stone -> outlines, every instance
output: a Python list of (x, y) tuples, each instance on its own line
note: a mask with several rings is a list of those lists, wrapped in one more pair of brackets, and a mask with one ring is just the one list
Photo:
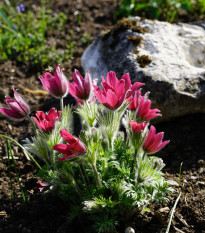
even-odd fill
[(135, 233), (135, 231), (132, 227), (128, 227), (125, 229), (125, 233)]
[(125, 73), (129, 72), (132, 82), (139, 81), (145, 83), (142, 89), (143, 92), (150, 91), (149, 97), (152, 101), (152, 108), (156, 107), (160, 109), (163, 115), (160, 119), (164, 120), (187, 114), (199, 112), (205, 112), (205, 23), (197, 24), (184, 24), (186, 23), (171, 24), (167, 22), (162, 22), (155, 20), (142, 19), (138, 17), (126, 19), (120, 20), (113, 29), (99, 36), (86, 50), (82, 56), (81, 61), (82, 66), (85, 72), (90, 71), (92, 78), (97, 78), (99, 86), (101, 82), (101, 76), (105, 76), (108, 71), (115, 71), (119, 79)]

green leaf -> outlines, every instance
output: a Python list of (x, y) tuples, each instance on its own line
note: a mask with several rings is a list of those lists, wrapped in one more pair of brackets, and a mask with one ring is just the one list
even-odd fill
[(9, 27), (13, 29), (13, 25), (11, 21), (10, 21), (5, 12), (1, 7), (0, 9), (0, 17), (1, 15), (3, 19), (9, 26)]

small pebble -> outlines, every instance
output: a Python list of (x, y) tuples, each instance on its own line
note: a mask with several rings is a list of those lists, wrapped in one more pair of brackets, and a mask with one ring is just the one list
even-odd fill
[(197, 176), (190, 176), (190, 179), (194, 180), (198, 178)]
[(135, 230), (133, 228), (129, 227), (128, 226), (125, 230), (125, 233), (135, 233)]
[(169, 207), (165, 207), (160, 209), (159, 208), (159, 212), (164, 213), (162, 212), (167, 213), (170, 211)]

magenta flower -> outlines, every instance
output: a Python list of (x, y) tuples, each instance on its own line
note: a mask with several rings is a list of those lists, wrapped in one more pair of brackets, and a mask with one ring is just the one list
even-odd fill
[(138, 134), (142, 132), (148, 124), (148, 122), (146, 123), (144, 122), (138, 123), (133, 120), (131, 121), (129, 121), (129, 123), (131, 127), (131, 131), (135, 134), (135, 133)]
[(37, 117), (31, 117), (36, 123), (39, 128), (46, 133), (48, 133), (52, 131), (54, 129), (56, 121), (60, 119), (60, 117), (61, 111), (56, 112), (55, 108), (51, 108), (47, 114), (46, 114), (42, 111), (37, 111), (36, 116)]
[(135, 90), (144, 84), (137, 82), (135, 84), (131, 85), (129, 74), (124, 74), (120, 80), (117, 79), (115, 72), (111, 71), (107, 73), (107, 80), (106, 82), (103, 76), (102, 79), (103, 80), (101, 83), (103, 87), (103, 91), (98, 87), (94, 85), (94, 92), (98, 100), (106, 107), (111, 110), (115, 110), (119, 108), (122, 104), (124, 100), (132, 95)]
[(54, 76), (52, 75), (48, 72), (44, 73), (43, 75), (39, 76), (39, 78), (41, 81), (43, 86), (49, 93), (55, 97), (60, 98), (58, 97), (63, 97), (67, 96), (69, 88), (67, 79), (65, 75), (63, 73), (61, 67), (60, 69), (60, 65), (57, 65), (56, 69), (54, 73)]
[(7, 117), (17, 119), (21, 119), (29, 115), (30, 109), (28, 105), (23, 98), (19, 95), (15, 89), (13, 89), (15, 100), (9, 97), (5, 97), (6, 101), (5, 101), (9, 108), (0, 108), (0, 113)]
[(86, 148), (84, 144), (78, 139), (77, 139), (70, 134), (66, 129), (64, 129), (60, 131), (60, 133), (62, 137), (68, 144), (58, 144), (53, 147), (53, 149), (61, 153), (67, 155), (62, 158), (57, 159), (57, 161), (61, 161), (69, 159), (77, 156), (82, 155), (86, 153)]
[(149, 123), (144, 122), (138, 123), (133, 120), (131, 121), (129, 121), (129, 123), (131, 127), (131, 133), (129, 133), (130, 139), (135, 150), (136, 151), (140, 148), (144, 140), (146, 133), (145, 129), (146, 127)]
[(129, 105), (128, 108), (133, 111), (136, 111), (136, 117), (142, 121), (148, 121), (158, 116), (161, 116), (160, 111), (160, 110), (156, 108), (152, 109), (150, 109), (151, 105), (151, 101), (148, 98), (148, 93), (145, 94), (145, 96), (142, 96), (140, 90), (139, 90), (135, 92), (134, 97), (131, 97), (127, 100), (132, 101)]
[(89, 73), (90, 72), (87, 72), (84, 79), (83, 78), (78, 70), (75, 70), (73, 73), (73, 84), (69, 83), (69, 93), (74, 97), (81, 100), (86, 100), (90, 99), (93, 89), (93, 85), (91, 77)]
[(144, 150), (147, 154), (151, 154), (156, 152), (158, 151), (167, 145), (170, 141), (171, 140), (169, 140), (162, 142), (163, 136), (164, 136), (164, 132), (159, 132), (161, 133), (156, 134), (156, 130), (154, 126), (151, 126), (150, 129), (147, 134), (142, 146)]

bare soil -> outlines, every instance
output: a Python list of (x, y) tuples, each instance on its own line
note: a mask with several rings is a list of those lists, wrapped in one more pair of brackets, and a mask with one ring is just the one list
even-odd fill
[[(140, 220), (136, 220), (133, 224), (137, 233), (150, 233), (165, 232), (171, 209), (180, 191), (182, 195), (175, 212), (170, 232), (205, 233), (205, 124), (205, 114), (193, 114), (178, 118), (168, 122), (163, 122), (156, 125), (158, 131), (165, 131), (165, 139), (170, 139), (171, 141), (168, 146), (156, 155), (163, 158), (166, 165), (164, 170), (166, 179), (179, 180), (179, 173), (180, 165), (183, 161), (181, 180), (180, 178), (180, 187), (176, 187), (176, 191), (172, 197), (171, 195), (169, 204), (155, 205), (152, 212), (144, 216)], [(37, 194), (36, 187), (38, 179), (35, 175), (37, 171), (36, 166), (30, 161), (26, 157), (18, 147), (12, 144), (16, 164), (27, 200), (27, 209), (25, 208), (13, 165), (11, 168), (11, 175), (9, 175), (8, 162), (6, 154), (6, 140), (0, 139), (0, 232), (5, 233), (51, 233), (82, 232), (87, 233), (93, 230), (87, 225), (82, 225), (78, 222), (68, 223), (69, 206), (61, 199), (50, 195), (46, 196)], [(89, 41), (81, 41), (85, 33), (90, 35), (90, 41), (94, 40), (100, 33), (111, 28), (115, 23), (113, 16), (119, 4), (119, 0), (101, 0), (97, 1), (91, 0), (77, 1), (65, 0), (53, 1), (50, 2), (53, 11), (66, 13), (68, 17), (67, 23), (64, 31), (58, 31), (48, 32), (49, 40), (55, 40), (63, 47), (67, 46), (66, 36), (70, 35), (70, 30), (73, 30), (72, 40), (75, 40), (77, 44), (73, 60), (68, 61), (63, 64), (64, 70), (69, 80), (72, 80), (72, 73), (75, 68), (82, 71), (80, 64), (80, 57), (87, 46)], [(23, 95), (30, 105), (32, 110), (31, 114), (34, 115), (37, 110), (48, 111), (52, 105), (59, 109), (59, 102), (46, 95), (38, 91), (43, 89), (37, 77), (36, 70), (29, 70), (29, 64), (20, 65), (13, 61), (8, 61), (0, 65), (0, 100), (3, 104), (5, 94), (6, 96), (12, 95), (11, 90), (13, 86)], [(27, 121), (12, 121), (3, 117), (0, 120), (0, 133), (7, 135), (12, 137), (21, 143), (24, 138), (32, 136), (32, 130)], [(14, 197), (11, 196), (10, 177), (12, 178), (14, 193)], [(74, 103), (72, 97), (67, 97), (66, 102), (69, 104)], [(123, 233), (126, 226), (121, 226), (118, 230), (119, 233)], [(33, 1), (33, 8), (40, 6), (38, 1)], [(75, 15), (77, 11), (81, 18), (80, 24)]]

